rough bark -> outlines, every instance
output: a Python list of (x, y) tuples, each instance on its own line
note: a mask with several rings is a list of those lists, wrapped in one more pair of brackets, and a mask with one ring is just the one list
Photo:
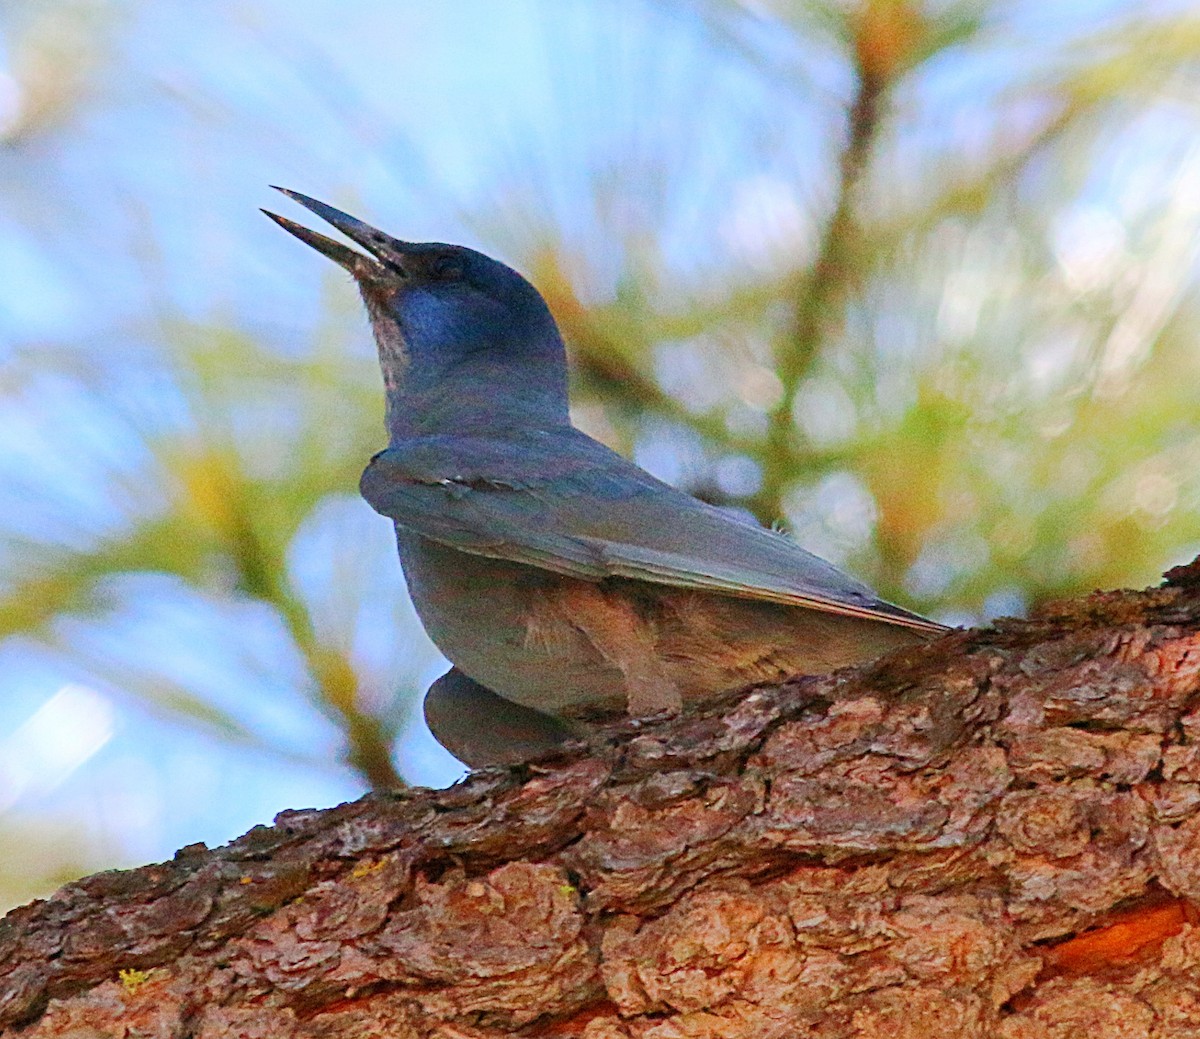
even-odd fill
[(623, 732), (543, 766), (477, 774), (448, 790), (370, 797), (329, 810), (289, 812), (222, 849), (188, 846), (165, 864), (89, 877), (0, 921), (0, 1035), (23, 1036), (314, 1039), (531, 1036), (612, 1039), (687, 1037), (1119, 1037), (1123, 1039), (1200, 1035), (1200, 777), (1200, 564), (1191, 564), (1154, 591), (1099, 594), (986, 630), (964, 631), (862, 668), (756, 690), (670, 724)]

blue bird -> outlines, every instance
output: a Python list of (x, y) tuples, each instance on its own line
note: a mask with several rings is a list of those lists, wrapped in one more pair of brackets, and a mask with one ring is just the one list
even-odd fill
[(860, 663), (947, 629), (879, 598), (867, 587), (778, 533), (741, 520), (671, 487), (573, 427), (568, 416), (567, 357), (555, 322), (539, 291), (515, 270), (479, 252), (453, 244), (403, 242), (310, 197), (279, 188), (366, 251), (359, 252), (274, 213), (267, 215), (355, 277), (373, 326), (385, 386), (388, 447), (369, 461), (360, 490), (373, 509), (393, 520), (405, 579), (426, 632), (455, 667), (426, 694), (425, 715), (437, 739), (468, 765), (479, 766), (539, 757), (586, 730), (588, 721), (625, 711), (637, 719), (678, 713), (683, 706), (738, 687)]

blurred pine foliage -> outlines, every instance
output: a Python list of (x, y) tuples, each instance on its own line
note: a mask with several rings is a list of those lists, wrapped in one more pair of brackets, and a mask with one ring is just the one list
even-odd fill
[[(401, 235), (467, 239), (523, 268), (547, 295), (570, 341), (579, 424), (675, 484), (776, 525), (894, 598), (952, 622), (969, 623), (1089, 588), (1145, 583), (1200, 549), (1200, 304), (1195, 285), (1200, 226), (1200, 16), (1172, 4), (1045, 5), (967, 0), (585, 0), (459, 5), (436, 33), (425, 4), (365, 4), (343, 29), (383, 43), (357, 52), (319, 17), (249, 2), (178, 6), (173, 14), (128, 0), (39, 0), (0, 11), (0, 257), (16, 279), (0, 295), (0, 632), (11, 652), (230, 742), (317, 767), (341, 757), (371, 786), (399, 781), (393, 747), (434, 658), (402, 596), (387, 528), (353, 497), (360, 467), (381, 444), (378, 373), (351, 288), (255, 223), (265, 181), (283, 178)], [(491, 88), (530, 94), (539, 118), (477, 137), (494, 115), (487, 96), (462, 105), (472, 81), (464, 33), (486, 38), (514, 20), (523, 46)], [(394, 107), (369, 81), (406, 47), (432, 49), (446, 80), (412, 73)], [(463, 119), (427, 142), (413, 110), (446, 94)], [(45, 334), (27, 313), (33, 283), (67, 319)], [(446, 172), (449, 135), (467, 173)], [(224, 35), (205, 51), (200, 19)], [(295, 720), (317, 716), (323, 741)]]

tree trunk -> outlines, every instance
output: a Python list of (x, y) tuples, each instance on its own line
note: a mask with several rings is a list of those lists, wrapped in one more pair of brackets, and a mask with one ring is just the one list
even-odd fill
[(1001, 1037), (1005, 1039), (1200, 1036), (1200, 932), (1192, 902), (1200, 899), (1200, 562), (1173, 572), (1160, 590), (1099, 594), (986, 630), (958, 632), (866, 667), (755, 690), (665, 725), (620, 731), (549, 764), (476, 774), (451, 789), (369, 797), (325, 811), (288, 812), (223, 849), (188, 846), (167, 864), (92, 876), (0, 921), (0, 1035), (23, 1036), (315, 1039), (530, 1036), (596, 1039), (691, 1037)]

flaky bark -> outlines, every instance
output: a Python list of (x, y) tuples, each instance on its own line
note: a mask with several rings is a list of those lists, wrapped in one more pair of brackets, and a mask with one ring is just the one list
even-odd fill
[(450, 790), (367, 798), (326, 811), (288, 812), (223, 849), (185, 848), (170, 863), (86, 878), (0, 922), (0, 1033), (9, 1036), (319, 1039), (444, 1036), (725, 1037), (1155, 1037), (1200, 1035), (1200, 933), (1191, 903), (1200, 899), (1200, 566), (1192, 564), (1155, 591), (1095, 595), (1025, 621), (956, 634), (863, 668), (761, 689), (664, 726), (626, 732), (546, 766), (475, 775)]

